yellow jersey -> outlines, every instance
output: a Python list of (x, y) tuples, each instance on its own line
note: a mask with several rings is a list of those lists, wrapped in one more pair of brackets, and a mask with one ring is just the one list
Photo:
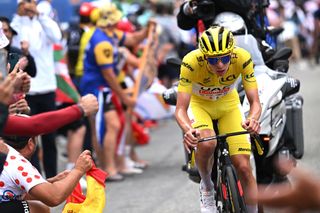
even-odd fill
[[(208, 63), (205, 59), (203, 53), (198, 49), (195, 50), (189, 53), (184, 57), (182, 62), (178, 88), (178, 92), (184, 92), (192, 94), (192, 99), (215, 101), (229, 94), (238, 95), (235, 88), (237, 79), (241, 75), (244, 89), (257, 88), (257, 84), (254, 75), (253, 62), (250, 53), (244, 49), (237, 46), (232, 53), (230, 65), (227, 71), (223, 76), (219, 76), (211, 71)], [(233, 97), (238, 99), (238, 96)]]

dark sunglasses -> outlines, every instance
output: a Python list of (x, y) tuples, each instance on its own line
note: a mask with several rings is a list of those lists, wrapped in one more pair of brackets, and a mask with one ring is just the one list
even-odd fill
[(231, 56), (232, 55), (224, 55), (226, 56), (216, 57), (207, 57), (207, 61), (212, 65), (216, 65), (218, 62), (219, 61), (220, 61), (224, 64), (226, 64), (230, 62)]

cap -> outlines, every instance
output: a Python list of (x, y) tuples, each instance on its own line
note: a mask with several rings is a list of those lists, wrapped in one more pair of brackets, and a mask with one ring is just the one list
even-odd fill
[(5, 22), (7, 24), (13, 35), (17, 35), (18, 34), (17, 31), (12, 28), (10, 24), (10, 20), (6, 17), (4, 16), (0, 16), (0, 22), (3, 22), (1, 23)]
[(80, 7), (79, 10), (79, 15), (84, 16), (90, 16), (91, 11), (95, 8), (90, 2), (83, 2)]
[(99, 8), (100, 14), (96, 24), (99, 27), (104, 27), (111, 26), (116, 24), (120, 21), (122, 17), (122, 13), (117, 7), (114, 3), (108, 3)]
[(4, 48), (5, 47), (9, 44), (9, 41), (3, 32), (2, 27), (2, 22), (0, 22), (0, 49)]

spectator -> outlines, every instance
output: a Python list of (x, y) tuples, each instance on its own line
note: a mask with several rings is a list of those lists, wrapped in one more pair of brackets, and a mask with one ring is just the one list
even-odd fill
[(162, 83), (165, 87), (170, 88), (174, 82), (178, 81), (179, 75), (179, 70), (176, 70), (174, 67), (167, 64), (166, 61), (167, 58), (177, 58), (181, 56), (183, 57), (185, 53), (181, 54), (179, 52), (182, 48), (181, 43), (182, 45), (180, 30), (177, 25), (175, 16), (173, 14), (173, 3), (168, 2), (164, 3), (155, 3), (155, 19), (158, 24), (158, 28), (161, 29), (159, 36), (159, 42), (156, 56), (159, 64), (158, 71), (158, 76)]
[(12, 45), (11, 46), (13, 37), (17, 35), (17, 33), (10, 25), (10, 20), (7, 18), (2, 16), (1, 18), (0, 16), (0, 22), (2, 22), (3, 31), (10, 43), (6, 46), (6, 50), (10, 53), (16, 53), (21, 56), (20, 63), (20, 69), (24, 70), (25, 71), (33, 78), (36, 74), (36, 67), (34, 59), (32, 55), (30, 54), (29, 49), (29, 43), (26, 41), (21, 41), (21, 45), (20, 47), (16, 47)]
[(1, 142), (2, 153), (6, 153), (5, 165), (0, 176), (0, 182), (3, 185), (0, 189), (1, 198), (0, 203), (0, 207), (1, 211), (7, 211), (12, 208), (16, 212), (21, 211), (25, 212), (27, 208), (31, 212), (50, 212), (49, 208), (61, 204), (71, 193), (81, 178), (92, 166), (92, 159), (89, 151), (87, 150), (80, 155), (74, 168), (70, 171), (65, 171), (52, 178), (45, 180), (32, 164), (28, 160), (33, 154), (37, 145), (37, 139), (34, 137), (31, 138), (27, 137), (3, 136), (3, 141), (8, 144), (6, 146)]
[[(32, 115), (44, 112), (55, 110), (55, 91), (57, 87), (54, 69), (53, 44), (59, 42), (62, 36), (58, 24), (44, 13), (39, 14), (35, 0), (19, 0), (17, 14), (14, 15), (11, 25), (18, 33), (21, 40), (24, 41), (24, 40), (28, 41), (30, 45), (29, 50), (34, 57), (37, 69), (37, 75), (31, 79), (31, 87), (29, 92), (26, 97), (31, 110)], [(43, 150), (43, 160), (44, 170), (47, 178), (55, 176), (57, 171), (57, 151), (55, 143), (55, 137), (53, 133), (41, 136), (42, 140), (41, 139)], [(37, 153), (32, 157), (31, 161), (40, 171), (40, 165)]]
[(5, 35), (2, 28), (2, 22), (0, 22), (0, 81), (2, 81), (5, 77), (7, 73), (7, 66), (6, 68), (7, 62), (7, 58), (8, 54), (6, 50), (3, 48), (6, 47), (9, 43), (9, 41)]
[[(94, 138), (93, 143), (101, 164), (104, 170), (110, 174), (107, 180), (112, 180), (116, 181), (123, 180), (123, 176), (119, 174), (118, 169), (116, 165), (115, 158), (116, 143), (120, 128), (120, 122), (111, 97), (117, 95), (121, 102), (128, 107), (133, 107), (136, 101), (125, 93), (118, 82), (116, 77), (119, 71), (117, 68), (118, 46), (121, 45), (131, 46), (140, 43), (147, 35), (147, 28), (131, 33), (124, 33), (116, 29), (116, 25), (120, 20), (122, 16), (121, 12), (117, 9), (115, 5), (111, 3), (106, 3), (103, 7), (99, 8), (100, 12), (100, 16), (97, 22), (97, 27), (94, 31), (92, 36), (89, 41), (89, 45), (85, 52), (84, 69), (84, 75), (81, 80), (80, 86), (82, 94), (92, 93), (99, 97), (99, 102), (101, 107), (96, 117), (98, 129), (95, 128), (95, 122), (93, 118), (91, 121), (91, 126)], [(103, 146), (103, 157), (99, 150), (99, 146)]]
[[(274, 208), (279, 209), (284, 209), (288, 212), (292, 213), (297, 212), (305, 212), (306, 210), (310, 210), (318, 212), (320, 211), (320, 178), (315, 174), (310, 171), (300, 168), (293, 168), (290, 174), (291, 185), (290, 186), (286, 183), (276, 184), (270, 186), (266, 186), (262, 185), (259, 187), (258, 200), (259, 203), (265, 206)], [(280, 162), (281, 168), (287, 170), (291, 168), (290, 162)]]
[(68, 61), (71, 69), (71, 73), (73, 73), (75, 78), (76, 84), (78, 86), (80, 80), (83, 75), (83, 65), (84, 55), (85, 49), (93, 33), (95, 28), (95, 24), (99, 15), (98, 8), (95, 8), (90, 2), (85, 2), (81, 4), (79, 11), (80, 23), (77, 27), (76, 25), (74, 30), (78, 31), (78, 38), (71, 37), (71, 30), (70, 35), (68, 41)]

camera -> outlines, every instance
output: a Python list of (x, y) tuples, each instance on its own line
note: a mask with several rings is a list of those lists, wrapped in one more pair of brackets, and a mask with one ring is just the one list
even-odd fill
[(209, 20), (214, 18), (215, 16), (215, 5), (213, 0), (199, 0), (194, 3), (196, 5), (192, 6), (193, 12), (199, 19), (205, 20)]

